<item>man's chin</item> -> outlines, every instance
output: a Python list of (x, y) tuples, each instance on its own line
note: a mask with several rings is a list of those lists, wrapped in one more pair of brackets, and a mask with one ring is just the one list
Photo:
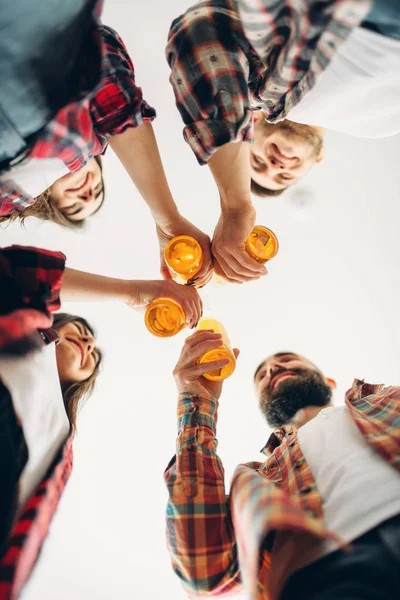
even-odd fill
[(318, 372), (312, 371), (283, 379), (277, 387), (271, 391), (267, 389), (261, 392), (260, 405), (262, 411), (267, 420), (268, 424), (272, 427), (281, 427), (289, 423), (294, 417), (298, 411), (308, 406), (316, 406), (323, 407), (330, 404), (332, 391)]

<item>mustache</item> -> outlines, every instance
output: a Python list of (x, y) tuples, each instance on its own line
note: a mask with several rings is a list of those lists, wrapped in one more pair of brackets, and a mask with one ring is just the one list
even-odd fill
[(271, 374), (271, 377), (269, 382), (265, 389), (268, 390), (270, 389), (270, 386), (273, 381), (275, 377), (283, 373), (289, 373), (294, 374), (300, 376), (304, 374), (306, 372), (302, 369), (298, 368), (284, 369), (286, 368), (279, 368)]

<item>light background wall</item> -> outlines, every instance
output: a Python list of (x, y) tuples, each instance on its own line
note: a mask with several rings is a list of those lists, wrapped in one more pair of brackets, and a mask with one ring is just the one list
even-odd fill
[[(382, 140), (363, 140), (332, 133), (326, 139), (327, 157), (295, 190), (279, 198), (256, 200), (257, 221), (272, 228), (280, 239), (280, 254), (269, 264), (269, 275), (261, 281), (237, 287), (207, 288), (215, 315), (223, 321), (234, 344), (242, 351), (235, 374), (226, 383), (221, 402), (218, 431), (219, 453), (225, 466), (227, 482), (239, 462), (263, 459), (259, 452), (270, 432), (258, 410), (252, 388), (252, 375), (263, 356), (281, 349), (294, 349), (315, 361), (327, 375), (338, 379), (336, 402), (340, 404), (354, 377), (390, 384), (400, 384), (399, 336), (400, 332), (399, 302), (400, 136)], [(82, 314), (93, 322), (106, 357), (96, 393), (82, 412), (75, 447), (75, 467), (34, 574), (23, 595), (23, 600), (83, 600), (187, 598), (170, 567), (164, 536), (165, 491), (162, 473), (174, 453), (176, 393), (171, 373), (187, 332), (168, 340), (153, 339), (144, 327), (143, 317), (124, 306), (112, 304), (69, 304), (64, 309)], [(169, 23), (189, 5), (187, 0), (136, 2), (106, 1), (103, 21), (117, 29), (125, 41), (136, 65), (137, 82), (143, 87), (145, 98), (157, 108), (156, 133), (173, 193), (182, 213), (210, 234), (218, 217), (218, 200), (215, 186), (206, 167), (200, 168), (182, 138), (182, 127), (169, 83), (164, 49)], [(16, 224), (0, 232), (1, 244), (22, 243), (65, 251), (70, 267), (123, 278), (158, 278), (157, 244), (153, 225), (147, 208), (110, 150), (104, 162), (107, 196), (102, 210), (89, 224), (84, 234), (63, 231), (55, 226), (29, 221), (26, 232)], [(313, 200), (302, 210), (300, 191)]]

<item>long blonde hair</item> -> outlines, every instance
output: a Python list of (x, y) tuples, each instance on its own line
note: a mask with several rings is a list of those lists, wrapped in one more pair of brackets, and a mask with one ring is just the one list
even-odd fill
[[(74, 383), (64, 387), (62, 391), (66, 411), (72, 429), (76, 431), (76, 424), (77, 416), (80, 404), (91, 395), (94, 389), (96, 380), (98, 376), (102, 359), (102, 354), (98, 348), (96, 348), (99, 358), (95, 368), (90, 377), (83, 381)], [(56, 331), (64, 325), (70, 322), (77, 321), (81, 323), (95, 337), (94, 330), (84, 318), (66, 313), (56, 313), (54, 316), (53, 327)]]
[[(5, 222), (12, 222), (18, 220), (23, 224), (26, 218), (31, 217), (35, 217), (41, 220), (50, 221), (65, 227), (79, 229), (83, 228), (85, 220), (72, 220), (53, 204), (51, 194), (51, 187), (47, 189), (34, 199), (34, 203), (20, 212), (16, 212), (9, 216), (0, 217), (0, 223)], [(102, 171), (102, 163), (100, 155), (94, 157), (100, 168)], [(103, 182), (103, 201), (104, 199), (104, 180)]]

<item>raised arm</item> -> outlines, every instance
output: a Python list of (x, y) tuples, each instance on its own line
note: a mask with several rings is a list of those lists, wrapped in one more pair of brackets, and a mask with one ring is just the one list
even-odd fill
[(255, 211), (251, 203), (249, 142), (253, 142), (253, 121), (249, 95), (250, 59), (252, 51), (243, 34), (235, 3), (229, 0), (219, 5), (206, 0), (189, 8), (187, 12), (172, 23), (166, 52), (171, 71), (170, 81), (174, 90), (177, 106), (185, 124), (184, 137), (194, 152), (200, 164), (208, 163), (218, 188), (221, 202), (221, 217), (214, 233), (213, 252), (216, 262), (216, 271), (230, 281), (239, 283), (260, 277), (266, 273), (265, 268), (250, 260), (244, 250), (245, 241), (255, 223)]
[(169, 495), (167, 510), (167, 540), (173, 568), (189, 595), (201, 596), (218, 596), (224, 593), (241, 591), (241, 585), (233, 527), (229, 512), (229, 498), (225, 496), (224, 470), (217, 453), (216, 431), (218, 400), (222, 387), (222, 383), (206, 381), (201, 373), (222, 367), (226, 361), (197, 365), (197, 359), (207, 350), (221, 346), (221, 336), (210, 331), (199, 331), (187, 339), (174, 373), (180, 394), (178, 404), (178, 434), (176, 454), (169, 464), (164, 475)]
[(185, 313), (188, 324), (196, 325), (201, 316), (202, 308), (202, 302), (197, 290), (191, 287), (179, 285), (173, 281), (161, 280), (128, 280), (113, 278), (66, 268), (64, 274), (61, 290), (61, 301), (122, 301), (132, 308), (142, 311), (155, 299), (161, 297), (173, 299), (181, 305)]
[(192, 236), (198, 241), (202, 248), (204, 259), (202, 268), (198, 275), (198, 285), (205, 284), (212, 277), (212, 262), (210, 244), (210, 238), (182, 216), (179, 212), (171, 193), (162, 164), (152, 125), (149, 121), (136, 128), (129, 128), (122, 133), (109, 138), (110, 145), (117, 155), (141, 195), (149, 207), (155, 222), (160, 245), (160, 256), (161, 274), (165, 277), (169, 278), (169, 272), (164, 260), (164, 249), (169, 240), (178, 235), (186, 234)]
[(196, 238), (202, 247), (204, 258), (203, 266), (198, 275), (200, 284), (206, 283), (212, 275), (212, 261), (209, 237), (188, 221), (180, 214), (174, 201), (165, 175), (151, 122), (156, 116), (155, 110), (144, 100), (141, 88), (136, 83), (134, 65), (120, 36), (111, 27), (101, 26), (99, 30), (101, 35), (105, 53), (103, 68), (104, 72), (102, 83), (91, 100), (90, 111), (96, 134), (103, 148), (108, 142), (113, 149), (133, 182), (149, 207), (155, 221), (160, 245), (160, 258), (162, 277), (168, 277), (169, 273), (164, 261), (163, 253), (166, 243), (176, 235), (187, 234)]

